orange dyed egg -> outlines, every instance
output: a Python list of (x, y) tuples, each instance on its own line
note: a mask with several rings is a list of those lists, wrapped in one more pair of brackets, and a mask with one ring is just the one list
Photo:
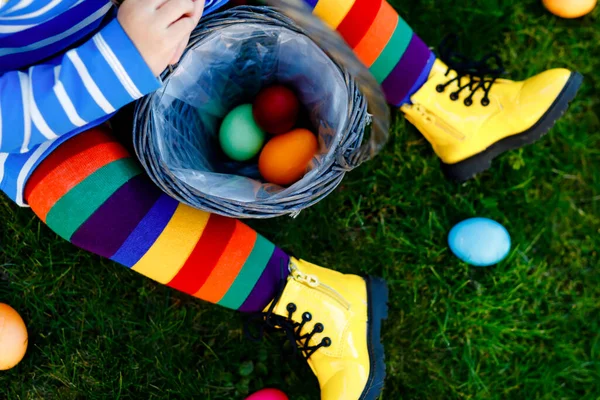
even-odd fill
[(259, 158), (259, 170), (264, 179), (269, 182), (281, 185), (289, 185), (299, 180), (305, 174), (307, 167), (314, 156), (317, 150), (318, 145), (316, 136), (307, 129), (296, 129), (287, 133), (274, 137), (265, 145)]
[(597, 3), (597, 0), (543, 0), (544, 6), (552, 13), (560, 17), (570, 19), (582, 17), (591, 12), (595, 7)]
[(16, 311), (11, 307), (5, 304), (0, 303), (0, 370), (7, 370), (12, 368), (18, 364), (24, 357), (28, 343), (28, 333), (24, 321)]

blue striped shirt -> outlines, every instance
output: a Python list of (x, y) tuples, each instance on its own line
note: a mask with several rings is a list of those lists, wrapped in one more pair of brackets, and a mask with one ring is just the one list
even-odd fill
[[(24, 188), (28, 178), (42, 160), (64, 141), (105, 121), (123, 106), (159, 88), (161, 83), (153, 74), (117, 20), (115, 8), (109, 0), (0, 0), (0, 189), (21, 206), (26, 206), (23, 196)], [(206, 0), (205, 14), (213, 11), (229, 0)]]

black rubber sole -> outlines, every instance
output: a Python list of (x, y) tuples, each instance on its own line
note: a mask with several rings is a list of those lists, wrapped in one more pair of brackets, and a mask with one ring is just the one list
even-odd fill
[(531, 128), (519, 134), (508, 137), (492, 145), (484, 151), (456, 164), (446, 164), (442, 162), (442, 169), (447, 178), (460, 182), (466, 181), (472, 178), (476, 175), (490, 168), (494, 159), (505, 152), (523, 147), (533, 143), (541, 138), (554, 126), (556, 122), (567, 110), (570, 102), (574, 99), (583, 81), (583, 76), (577, 72), (573, 72), (562, 91), (552, 105), (540, 120)]
[(368, 300), (368, 343), (369, 357), (371, 362), (370, 369), (370, 375), (364, 390), (359, 399), (360, 400), (376, 400), (380, 395), (384, 387), (386, 371), (384, 348), (381, 339), (382, 321), (388, 318), (388, 287), (383, 279), (371, 277), (367, 277), (366, 280)]

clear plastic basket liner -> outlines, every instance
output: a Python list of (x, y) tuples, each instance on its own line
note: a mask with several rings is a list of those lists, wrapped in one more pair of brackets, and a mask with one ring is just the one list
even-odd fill
[[(223, 28), (209, 35), (186, 53), (176, 70), (169, 78), (164, 88), (154, 97), (153, 108), (154, 127), (158, 130), (152, 135), (159, 158), (175, 178), (205, 194), (244, 203), (276, 199), (297, 191), (310, 184), (321, 169), (332, 165), (342, 132), (348, 124), (349, 95), (343, 73), (310, 38), (282, 27), (243, 23)], [(240, 104), (251, 103), (261, 88), (274, 83), (283, 83), (295, 89), (319, 137), (319, 149), (304, 178), (287, 188), (261, 181), (256, 160), (246, 163), (233, 162), (222, 153), (218, 138), (220, 124), (227, 113)]]

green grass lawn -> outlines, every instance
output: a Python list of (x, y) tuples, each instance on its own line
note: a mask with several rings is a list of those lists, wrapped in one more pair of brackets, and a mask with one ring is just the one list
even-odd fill
[[(551, 133), (535, 145), (498, 158), (492, 170), (461, 186), (445, 181), (428, 143), (396, 114), (391, 141), (379, 157), (350, 174), (335, 193), (294, 220), (286, 218), (253, 224), (259, 231), (298, 256), (347, 272), (366, 273), (384, 276), (390, 284), (391, 308), (384, 334), (388, 364), (388, 376), (383, 399), (600, 399), (600, 125), (600, 8), (593, 15), (578, 21), (559, 20), (545, 12), (538, 0), (396, 0), (401, 12), (428, 43), (437, 44), (450, 31), (460, 34), (464, 51), (477, 57), (494, 50), (503, 56), (511, 77), (520, 79), (554, 66), (576, 69), (586, 76), (585, 85), (570, 110)], [(30, 339), (27, 356), (17, 368), (0, 374), (0, 399), (241, 399), (250, 392), (268, 386), (282, 388), (293, 400), (318, 399), (318, 386), (307, 366), (300, 360), (290, 360), (281, 354), (279, 337), (271, 336), (259, 344), (244, 340), (241, 315), (203, 303), (152, 282), (124, 268), (79, 250), (54, 235), (27, 210), (16, 208), (4, 196), (0, 201), (0, 300), (18, 309), (28, 324)], [(446, 245), (447, 232), (456, 222), (471, 216), (488, 216), (504, 224), (512, 234), (514, 247), (508, 259), (495, 267), (484, 269), (466, 266), (452, 255)]]

